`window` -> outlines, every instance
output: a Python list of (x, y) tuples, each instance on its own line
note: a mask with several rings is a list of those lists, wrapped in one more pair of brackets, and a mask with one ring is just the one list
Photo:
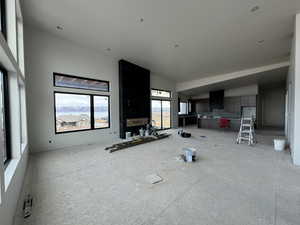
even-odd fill
[(55, 102), (56, 124), (56, 132), (64, 132), (69, 131), (86, 130), (91, 129), (91, 110), (90, 105), (91, 101), (89, 95), (70, 94), (64, 93), (55, 93)]
[(87, 78), (83, 78), (75, 76), (67, 75), (62, 74), (54, 73), (54, 86), (58, 87), (71, 88), (82, 89), (107, 92), (109, 91), (109, 82), (107, 81), (96, 80)]
[(61, 92), (55, 92), (55, 129), (56, 133), (61, 133), (79, 131), (97, 129), (105, 128), (109, 128), (110, 124), (109, 109), (109, 96), (102, 96), (87, 94), (77, 94)]
[(171, 99), (171, 92), (169, 91), (160, 90), (156, 89), (151, 89), (151, 96), (155, 99), (151, 100), (151, 119), (153, 126), (154, 126), (158, 129), (170, 129), (171, 127), (171, 100), (165, 100), (166, 98)]
[(108, 128), (109, 126), (109, 97), (107, 96), (93, 96), (94, 110), (94, 124), (95, 128)]
[(166, 91), (154, 89), (151, 89), (151, 96), (154, 97), (160, 97), (167, 98), (171, 98), (171, 93), (170, 91)]
[[(26, 114), (26, 96), (25, 89), (24, 85), (20, 85), (19, 87), (19, 91), (20, 107), (20, 123), (21, 131), (20, 129), (21, 135), (21, 144), (27, 144), (27, 133)], [(22, 150), (24, 150), (23, 148)]]
[(5, 0), (0, 0), (0, 27), (1, 31), (5, 38), (6, 38), (6, 7)]
[(8, 99), (8, 84), (7, 75), (6, 71), (2, 69), (0, 73), (0, 129), (0, 148), (3, 152), (3, 163), (5, 164), (11, 159), (10, 140), (10, 130), (9, 119), (9, 115), (8, 108), (9, 110)]
[(151, 103), (151, 120), (154, 122), (153, 125), (154, 126), (158, 129), (170, 129), (171, 127), (171, 102), (166, 100), (152, 100)]
[(188, 103), (186, 102), (180, 102), (180, 108), (178, 113), (179, 115), (183, 115), (188, 114)]

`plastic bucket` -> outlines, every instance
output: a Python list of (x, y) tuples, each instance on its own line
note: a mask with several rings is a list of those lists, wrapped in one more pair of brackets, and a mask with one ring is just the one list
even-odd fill
[(274, 147), (275, 151), (283, 151), (285, 149), (285, 145), (286, 141), (283, 139), (274, 139)]
[(131, 132), (126, 132), (126, 139), (130, 139), (131, 137)]
[(196, 155), (196, 150), (192, 148), (184, 148), (186, 160), (188, 162), (193, 162), (193, 157), (197, 156)]

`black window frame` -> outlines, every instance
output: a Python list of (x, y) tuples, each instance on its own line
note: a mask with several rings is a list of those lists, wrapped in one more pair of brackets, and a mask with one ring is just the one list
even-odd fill
[[(58, 91), (54, 91), (54, 120), (55, 134), (61, 134), (70, 133), (87, 131), (96, 130), (109, 129), (111, 126), (110, 107), (110, 95), (106, 95), (94, 94), (86, 93), (70, 92)], [(56, 120), (56, 100), (55, 95), (56, 93), (63, 94), (83, 95), (85, 95), (90, 97), (90, 113), (91, 119), (90, 117), (91, 128), (87, 129), (75, 130), (59, 132), (57, 131)], [(94, 114), (94, 96), (107, 97), (108, 97), (108, 127), (99, 128), (95, 128), (95, 126), (94, 119), (95, 121)]]
[[(110, 83), (109, 81), (94, 79), (83, 77), (72, 75), (60, 73), (54, 72), (53, 75), (53, 85), (54, 87), (65, 88), (78, 89), (82, 90), (86, 90), (100, 92), (110, 92)], [(108, 89), (104, 91), (100, 90), (91, 89), (87, 88), (70, 87), (56, 85), (56, 81), (55, 77), (56, 75), (63, 76), (71, 78), (75, 78), (85, 80), (92, 81), (103, 82), (107, 84), (108, 88)]]
[(1, 31), (5, 39), (7, 39), (7, 33), (6, 18), (6, 0), (0, 0), (0, 4), (1, 18), (1, 22), (0, 27), (1, 25)]
[(153, 90), (157, 91), (168, 92), (170, 95), (170, 97), (155, 96), (152, 95), (152, 92), (151, 92), (151, 96), (152, 98), (156, 98), (171, 99), (172, 97), (172, 92), (168, 90), (157, 89), (155, 88), (151, 88), (151, 91)]
[(11, 141), (11, 136), (10, 117), (10, 113), (9, 94), (8, 73), (6, 69), (2, 67), (0, 67), (0, 70), (3, 75), (3, 85), (4, 109), (4, 114), (5, 134), (6, 150), (5, 148), (6, 154), (6, 160), (4, 161), (4, 165), (7, 166), (9, 162), (12, 158)]
[[(93, 128), (94, 130), (109, 129), (110, 127), (110, 119), (111, 121), (110, 114), (110, 97), (111, 96), (107, 95), (91, 94), (91, 102), (92, 100), (91, 108), (94, 108), (90, 110), (92, 111), (92, 112), (91, 117), (92, 115)], [(94, 103), (94, 98), (95, 96), (102, 97), (108, 97), (108, 126), (109, 127), (95, 128), (95, 122), (94, 111), (95, 113), (94, 106), (95, 106)]]

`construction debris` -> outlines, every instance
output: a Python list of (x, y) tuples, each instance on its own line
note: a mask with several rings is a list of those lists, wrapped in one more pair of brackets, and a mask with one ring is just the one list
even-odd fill
[(178, 133), (181, 137), (186, 138), (187, 138), (191, 137), (191, 133), (184, 132), (182, 128), (181, 130), (178, 131)]
[(186, 162), (192, 162), (196, 161), (196, 149), (192, 148), (183, 148), (184, 153), (185, 151), (185, 156)]
[(176, 158), (177, 161), (190, 162), (195, 162), (197, 160), (196, 155), (196, 149), (192, 148), (183, 148), (183, 150), (185, 153), (186, 154), (181, 154), (177, 157)]
[(152, 175), (148, 175), (146, 178), (146, 180), (148, 183), (155, 184), (160, 182), (164, 180), (158, 175), (156, 174), (150, 174)]
[(133, 140), (127, 141), (121, 143), (115, 144), (111, 146), (105, 148), (105, 150), (109, 150), (110, 153), (134, 146), (151, 142), (162, 139), (169, 137), (172, 134), (167, 134), (163, 133), (165, 134), (160, 134), (156, 136), (140, 137), (137, 138)]
[(186, 158), (184, 154), (182, 154), (180, 155), (175, 158), (176, 160), (177, 161), (186, 162)]

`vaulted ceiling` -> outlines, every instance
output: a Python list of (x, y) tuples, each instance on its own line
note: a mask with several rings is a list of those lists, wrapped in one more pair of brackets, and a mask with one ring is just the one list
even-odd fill
[(294, 16), (300, 9), (300, 0), (250, 0), (246, 1), (236, 0), (158, 0), (148, 1), (142, 0), (24, 0), (23, 3), (25, 23), (87, 47), (98, 50), (117, 59), (126, 59), (145, 67), (156, 73), (166, 76), (176, 81), (186, 81), (228, 72), (254, 67), (286, 60), (289, 56), (293, 32)]

